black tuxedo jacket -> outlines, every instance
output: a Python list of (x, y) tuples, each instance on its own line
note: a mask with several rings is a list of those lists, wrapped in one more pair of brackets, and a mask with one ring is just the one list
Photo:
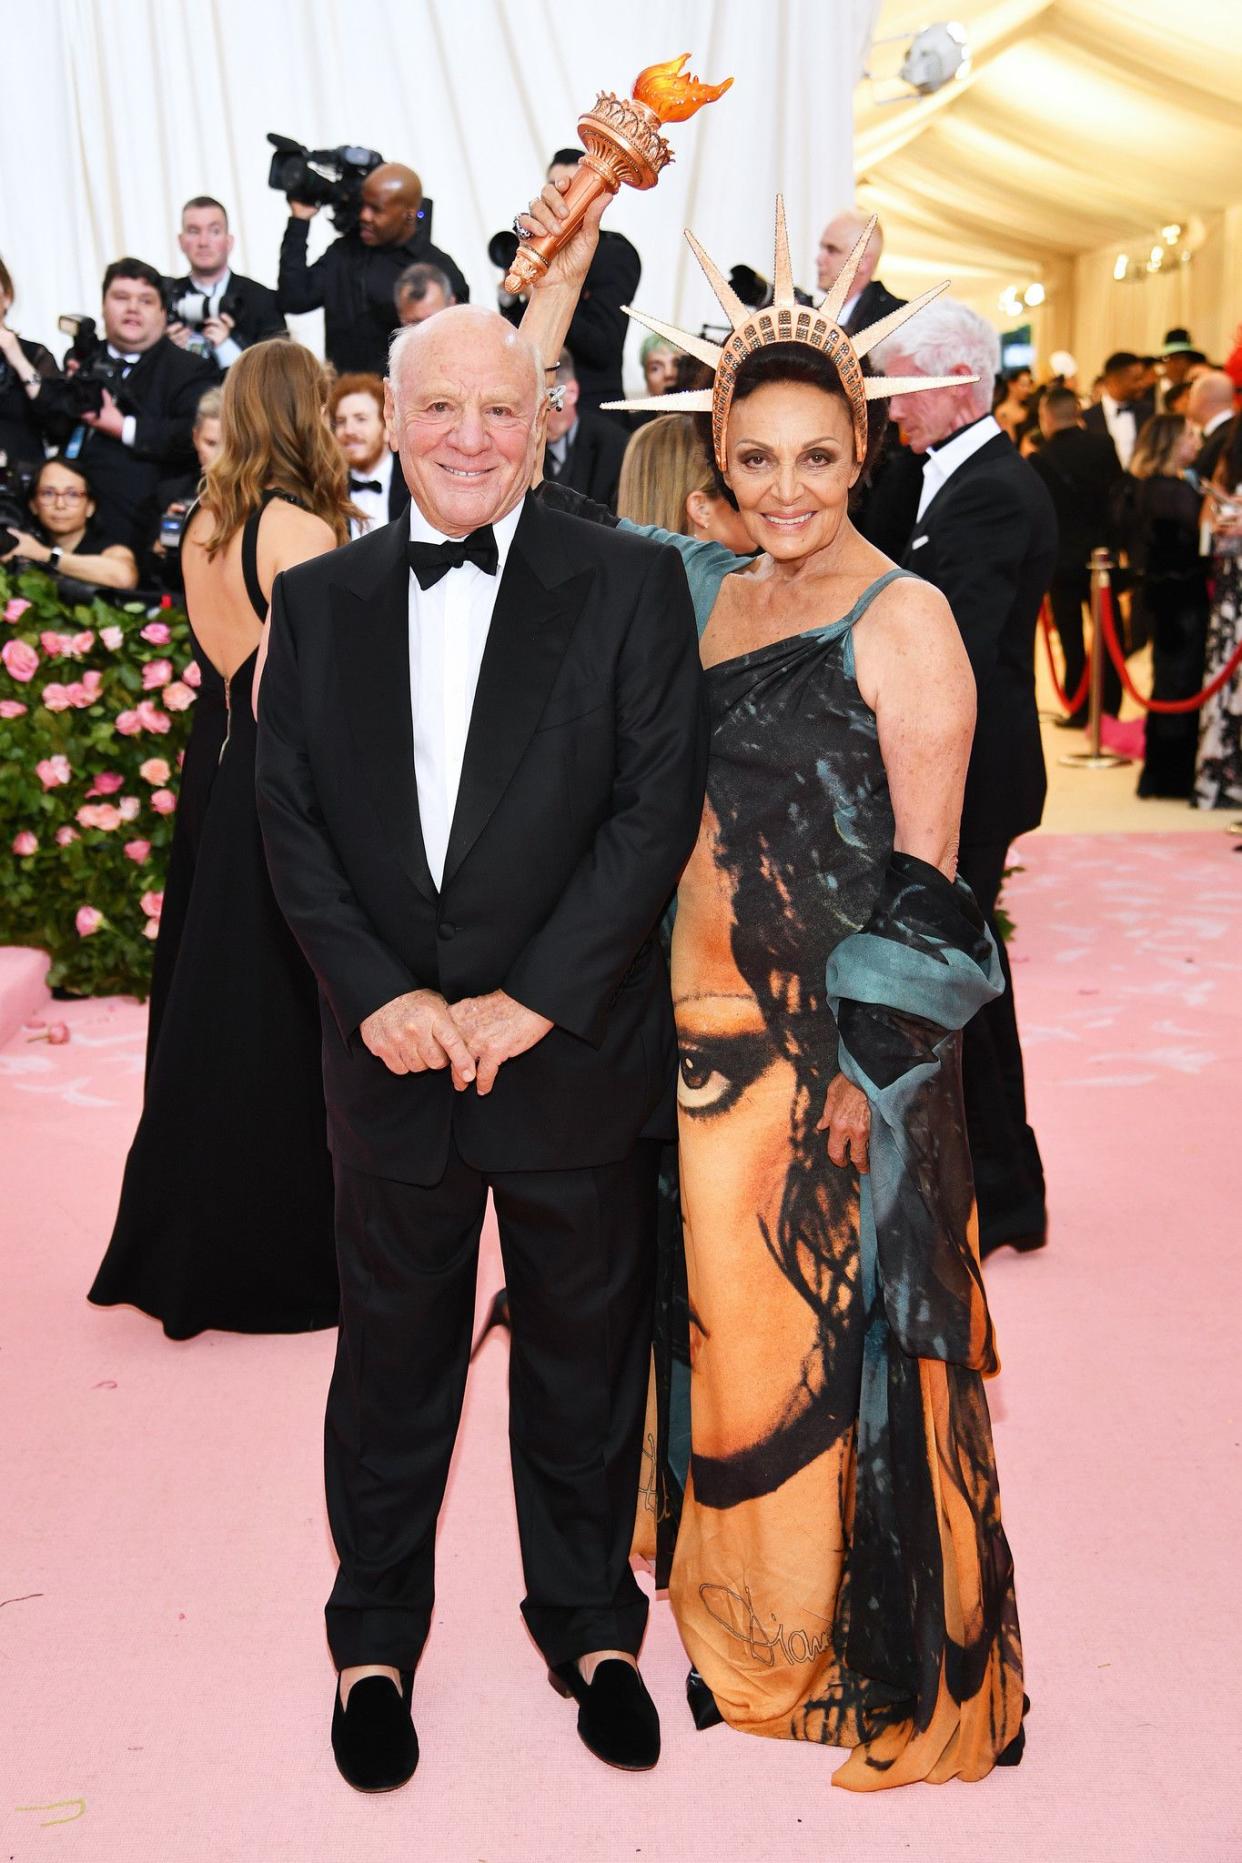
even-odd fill
[[(243, 349), (263, 340), (287, 334), (287, 326), (279, 308), (275, 291), (259, 282), (232, 271), (225, 298), (238, 304), (234, 316), (233, 340)], [(177, 296), (198, 289), (187, 274), (174, 282)]]
[(856, 334), (908, 302), (887, 290), (879, 279), (873, 279), (863, 290), (845, 326), (848, 334)]
[[(328, 1131), (334, 1154), (369, 1174), (423, 1184), (439, 1181), (453, 1141), (468, 1164), (483, 1171), (577, 1168), (621, 1159), (641, 1136), (671, 1136), (675, 1049), (668, 977), (655, 927), (697, 835), (704, 791), (707, 726), (693, 610), (680, 558), (670, 549), (547, 509), (528, 497), (502, 576), (479, 678), (441, 891), (436, 889), (423, 850), (413, 753), (408, 642), (407, 526), (399, 521), (277, 578), (259, 711), (258, 807), (276, 896), (320, 983)], [(395, 1076), (364, 1047), (357, 1030), (372, 1010), (424, 986), (452, 1000), (501, 988), (557, 1025), (532, 1051), (503, 1065), (491, 1096), (454, 1092), (448, 1072)]]
[(580, 492), (595, 502), (615, 511), (620, 470), (628, 442), (628, 435), (617, 423), (605, 417), (580, 408), (577, 429), (563, 468), (553, 481)]
[(469, 302), (469, 286), (453, 259), (419, 232), (404, 244), (375, 247), (366, 246), (355, 231), (337, 238), (313, 264), (307, 261), (310, 222), (290, 217), (280, 251), (277, 297), (281, 311), (296, 314), (320, 308), (324, 309), (325, 350), (339, 374), (357, 371), (386, 375), (389, 343), (399, 321), (394, 300), (395, 285), (402, 271), (415, 262), (432, 263), (447, 275), (457, 302)]
[[(1090, 433), (1107, 437), (1111, 440), (1102, 403), (1095, 403), (1086, 410), (1083, 417), (1086, 430)], [(1136, 439), (1147, 420), (1151, 418), (1155, 411), (1154, 399), (1146, 398), (1133, 403)]]
[(1211, 482), (1221, 459), (1236, 432), (1237, 416), (1231, 420), (1222, 422), (1203, 442), (1194, 462), (1194, 470), (1203, 482)]
[(1007, 841), (1039, 824), (1046, 792), (1046, 776), (1035, 697), (1034, 640), (1038, 613), (1054, 571), (1057, 554), (1057, 521), (1046, 488), (1003, 432), (991, 439), (953, 473), (916, 523), (903, 563), (940, 589), (950, 603), (970, 659), (977, 685), (977, 721), (966, 785), (961, 834), (963, 847)]
[[(153, 540), (144, 533), (144, 517), (153, 509), (160, 481), (197, 468), (191, 430), (202, 392), (218, 383), (221, 375), (213, 362), (184, 351), (168, 337), (164, 337), (142, 354), (116, 392), (122, 412), (136, 415), (135, 443), (128, 447), (120, 440), (85, 426), (80, 458), (89, 473), (97, 500), (97, 521), (114, 541), (126, 543), (140, 555)], [(78, 424), (62, 412), (48, 426), (50, 437), (63, 443)]]
[(1059, 540), (1056, 566), (1058, 575), (1087, 574), (1091, 551), (1109, 544), (1111, 529), (1111, 507), (1114, 490), (1124, 475), (1110, 436), (1070, 426), (1053, 434), (1029, 461), (1048, 491), (1056, 514)]
[(388, 513), (390, 521), (399, 518), (408, 511), (410, 500), (409, 488), (404, 478), (399, 456), (394, 452), (392, 472), (390, 479), (388, 499)]

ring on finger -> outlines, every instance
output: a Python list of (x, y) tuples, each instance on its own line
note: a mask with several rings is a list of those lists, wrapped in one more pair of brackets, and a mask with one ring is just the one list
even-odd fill
[(519, 240), (524, 241), (531, 239), (533, 235), (522, 223), (522, 215), (515, 215), (512, 224), (512, 229)]

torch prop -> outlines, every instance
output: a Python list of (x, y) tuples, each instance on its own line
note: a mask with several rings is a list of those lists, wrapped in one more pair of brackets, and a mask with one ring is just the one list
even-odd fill
[(569, 211), (558, 233), (522, 241), (503, 284), (513, 296), (525, 292), (545, 275), (553, 256), (578, 230), (591, 203), (604, 193), (616, 194), (623, 183), (644, 191), (654, 186), (662, 169), (674, 159), (673, 150), (661, 132), (664, 124), (685, 120), (730, 89), (732, 77), (717, 85), (706, 84), (683, 72), (689, 53), (645, 69), (636, 80), (632, 97), (624, 100), (609, 92), (600, 92), (592, 109), (579, 118), (578, 129), (586, 153), (563, 199)]

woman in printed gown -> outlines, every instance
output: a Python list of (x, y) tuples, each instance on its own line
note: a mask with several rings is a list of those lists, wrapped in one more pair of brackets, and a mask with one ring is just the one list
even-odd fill
[[(697, 1722), (854, 1749), (834, 1777), (851, 1790), (982, 1775), (1022, 1755), (1024, 1696), (1012, 1563), (1003, 1528), (983, 1378), (999, 1368), (979, 1267), (960, 1079), (960, 1026), (1002, 986), (994, 947), (969, 889), (955, 877), (956, 838), (974, 718), (973, 680), (952, 616), (939, 593), (883, 558), (849, 523), (848, 498), (878, 448), (886, 414), (837, 320), (867, 234), (818, 313), (795, 306), (779, 207), (775, 305), (751, 314), (695, 246), (735, 332), (723, 355), (692, 335), (678, 340), (715, 369), (715, 392), (662, 399), (664, 411), (711, 409), (715, 459), (758, 556), (647, 529), (682, 552), (699, 619), (713, 741), (701, 835), (678, 890), (670, 968), (679, 1039), (680, 1202), (688, 1287), (688, 1341), (670, 1353), (674, 1398), (680, 1358), (689, 1362), (689, 1440), (664, 1418), (667, 1460), (650, 1481), (664, 1515), (680, 1513), (669, 1593), (692, 1668), (689, 1693)], [(594, 242), (598, 211), (555, 259), (522, 324), (547, 363), (556, 358)], [(553, 231), (564, 210), (550, 186), (525, 217), (528, 232)], [(918, 305), (866, 333), (876, 342)]]

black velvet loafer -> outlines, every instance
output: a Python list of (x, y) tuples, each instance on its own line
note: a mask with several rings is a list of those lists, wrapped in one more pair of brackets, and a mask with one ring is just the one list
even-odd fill
[(337, 1684), (331, 1734), (332, 1749), (339, 1772), (356, 1791), (371, 1793), (390, 1792), (405, 1784), (413, 1775), (419, 1760), (419, 1745), (410, 1712), (413, 1672), (401, 1672), (400, 1695), (386, 1676), (366, 1676), (351, 1687), (347, 1709), (341, 1706), (339, 1680)]
[(659, 1759), (661, 1742), (658, 1712), (637, 1670), (627, 1663), (613, 1657), (598, 1664), (591, 1684), (585, 1682), (575, 1660), (549, 1670), (549, 1681), (561, 1696), (579, 1701), (578, 1734), (591, 1754), (614, 1768), (629, 1771), (651, 1770)]

